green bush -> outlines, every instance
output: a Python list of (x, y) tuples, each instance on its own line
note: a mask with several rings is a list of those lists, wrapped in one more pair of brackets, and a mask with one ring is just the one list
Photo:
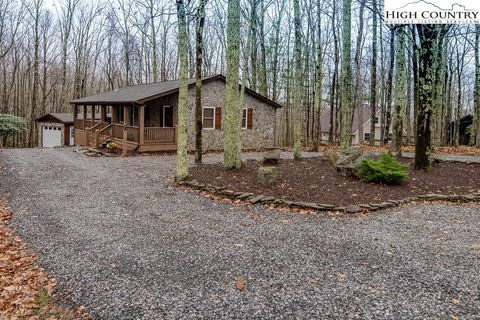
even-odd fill
[(408, 165), (400, 163), (394, 158), (386, 154), (382, 154), (381, 160), (370, 160), (364, 159), (360, 164), (359, 171), (362, 179), (367, 182), (374, 182), (388, 184), (398, 184), (408, 179)]

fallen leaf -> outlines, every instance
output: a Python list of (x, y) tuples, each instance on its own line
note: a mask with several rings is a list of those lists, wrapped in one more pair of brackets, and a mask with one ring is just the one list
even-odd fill
[(343, 282), (346, 278), (346, 274), (344, 273), (338, 273), (337, 276), (338, 280)]
[(237, 278), (236, 283), (235, 285), (238, 290), (243, 291), (244, 291), (246, 284), (246, 283), (245, 279), (241, 276), (239, 275)]

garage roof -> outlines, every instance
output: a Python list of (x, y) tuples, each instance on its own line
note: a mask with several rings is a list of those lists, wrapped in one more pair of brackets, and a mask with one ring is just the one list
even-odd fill
[(36, 119), (36, 121), (41, 122), (49, 119), (50, 118), (54, 118), (59, 121), (66, 124), (73, 123), (73, 114), (71, 113), (48, 113)]

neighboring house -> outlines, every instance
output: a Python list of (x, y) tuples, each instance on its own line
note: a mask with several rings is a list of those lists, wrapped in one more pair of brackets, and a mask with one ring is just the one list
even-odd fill
[[(89, 146), (97, 146), (108, 140), (115, 141), (121, 149), (124, 145), (128, 150), (135, 150), (140, 152), (151, 151), (168, 151), (177, 149), (178, 100), (179, 80), (131, 86), (75, 100), (71, 102), (74, 106), (75, 136), (75, 142), (80, 145)], [(245, 149), (268, 148), (274, 148), (276, 109), (283, 106), (245, 87), (245, 96), (243, 108), (242, 131), (242, 145)], [(202, 83), (203, 129), (202, 136), (204, 150), (218, 150), (223, 149), (223, 125), (226, 81), (224, 75), (219, 75), (204, 77)], [(191, 78), (188, 82), (187, 133), (189, 150), (194, 150), (195, 140), (195, 80)], [(111, 120), (107, 121), (106, 112), (112, 112)], [(94, 114), (100, 111), (100, 119), (94, 119)], [(83, 116), (79, 117), (80, 108)]]
[[(470, 141), (470, 134), (471, 136), (470, 129), (469, 129), (473, 123), (473, 117), (471, 114), (461, 117), (458, 124), (459, 126), (459, 144), (462, 145), (469, 145)], [(455, 127), (456, 124), (454, 120), (450, 125), (450, 140), (453, 145)]]
[(39, 138), (39, 147), (49, 148), (53, 147), (70, 146), (74, 145), (74, 130), (73, 126), (74, 122), (73, 118), (73, 114), (63, 113), (48, 113), (36, 119), (37, 123)]
[[(367, 143), (370, 139), (370, 133), (371, 111), (369, 106), (363, 106), (363, 119), (361, 122), (363, 126), (363, 140)], [(330, 126), (330, 109), (322, 111), (321, 123), (322, 139), (322, 143), (327, 143), (330, 136), (329, 132)], [(358, 115), (358, 111), (357, 110), (353, 113), (352, 132), (352, 144), (355, 145), (359, 144), (360, 138)], [(377, 110), (375, 118), (375, 144), (380, 145), (381, 130), (380, 121), (381, 114), (380, 110)], [(335, 122), (335, 113), (333, 116)], [(392, 131), (390, 127), (390, 134)]]
[[(363, 113), (363, 117), (362, 121), (359, 121), (358, 110), (355, 110), (352, 125), (352, 145), (358, 145), (360, 140), (359, 133), (359, 123), (361, 123), (363, 127), (363, 139), (364, 143), (368, 143), (370, 139), (371, 131), (371, 110), (368, 105), (364, 105)], [(330, 109), (322, 111), (321, 122), (321, 143), (327, 143), (329, 139), (330, 117)], [(381, 111), (377, 109), (375, 119), (375, 144), (380, 146), (381, 132)], [(389, 141), (392, 133), (392, 126), (390, 126), (389, 131)], [(404, 136), (406, 136), (406, 131), (404, 127)], [(335, 113), (334, 115), (334, 122), (335, 120)]]

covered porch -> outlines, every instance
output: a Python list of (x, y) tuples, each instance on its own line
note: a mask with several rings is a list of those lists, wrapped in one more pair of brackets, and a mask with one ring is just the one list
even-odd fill
[(74, 104), (74, 132), (76, 144), (86, 146), (97, 148), (105, 144), (109, 141), (113, 141), (125, 152), (133, 150), (140, 152), (169, 151), (173, 151), (177, 149), (176, 107), (172, 105), (166, 105), (158, 101), (155, 103), (145, 104), (141, 105), (131, 104)]

